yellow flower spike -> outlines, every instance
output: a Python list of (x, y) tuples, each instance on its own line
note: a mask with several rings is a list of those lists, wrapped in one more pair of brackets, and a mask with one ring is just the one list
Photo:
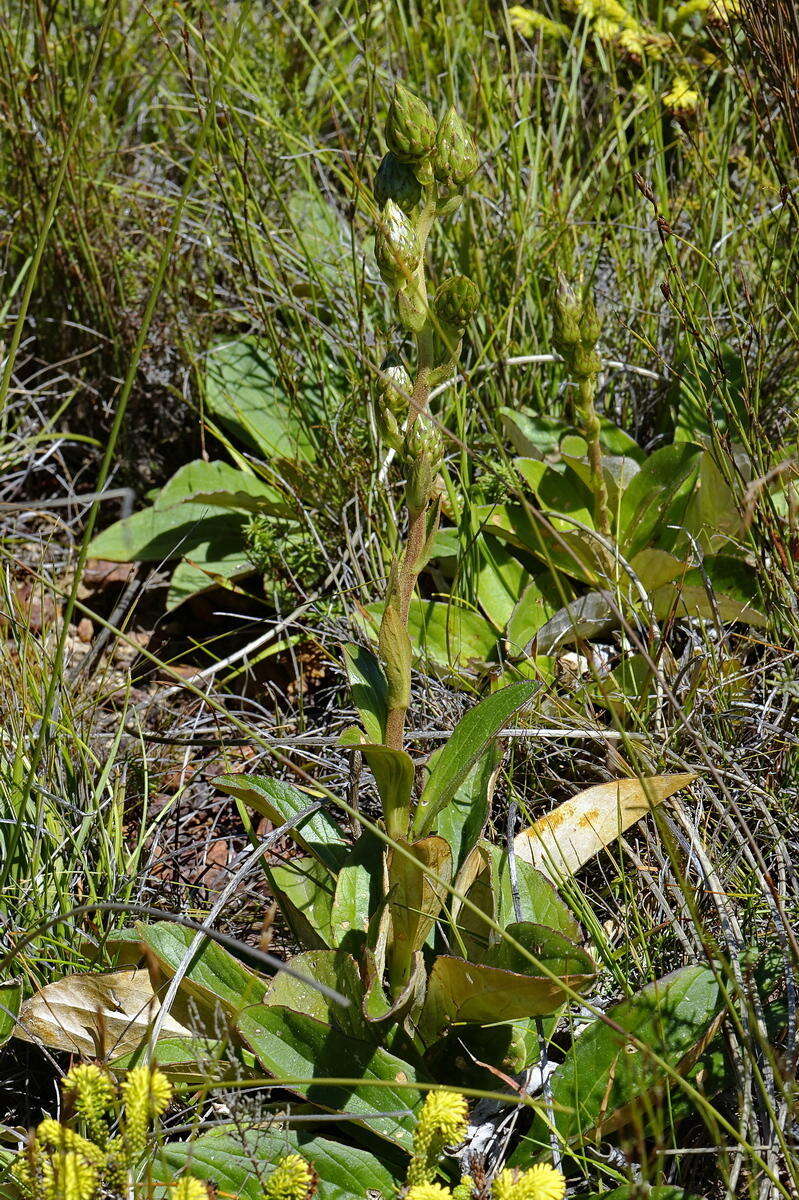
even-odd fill
[(191, 1176), (183, 1176), (178, 1182), (172, 1194), (173, 1200), (208, 1200), (209, 1194), (208, 1187), (203, 1181)]
[(566, 1184), (564, 1175), (551, 1165), (543, 1163), (534, 1166), (523, 1172), (511, 1169), (505, 1169), (498, 1174), (492, 1184), (492, 1200), (564, 1200)]
[(315, 1174), (307, 1162), (297, 1154), (290, 1154), (281, 1159), (264, 1185), (263, 1192), (264, 1200), (305, 1200), (315, 1189)]
[(673, 114), (677, 116), (690, 115), (697, 110), (700, 98), (698, 92), (692, 88), (686, 79), (678, 75), (672, 82), (670, 89), (662, 95), (663, 105)]
[(407, 1184), (412, 1188), (422, 1184), (432, 1183), (440, 1156), (445, 1146), (458, 1144), (466, 1135), (468, 1108), (465, 1098), (459, 1093), (444, 1090), (428, 1092), (422, 1107), (413, 1138), (413, 1153), (407, 1175)]
[(474, 1192), (474, 1179), (468, 1175), (463, 1175), (459, 1183), (452, 1190), (453, 1200), (471, 1200)]
[(421, 1183), (409, 1188), (405, 1196), (405, 1200), (452, 1200), (453, 1194), (449, 1188), (437, 1183)]
[(109, 1075), (96, 1064), (82, 1064), (72, 1067), (61, 1083), (65, 1093), (74, 1095), (75, 1109), (78, 1115), (86, 1121), (92, 1132), (102, 1129), (102, 1119), (111, 1108), (115, 1095), (115, 1085)]
[(41, 1147), (50, 1152), (72, 1151), (78, 1154), (90, 1165), (99, 1166), (104, 1160), (104, 1151), (92, 1142), (52, 1118), (45, 1118), (38, 1126), (36, 1132), (36, 1140)]
[(132, 1068), (120, 1086), (125, 1104), (124, 1135), (128, 1161), (132, 1164), (145, 1150), (150, 1121), (163, 1113), (171, 1101), (172, 1087), (166, 1076), (157, 1069), (144, 1065)]
[(42, 1176), (42, 1188), (44, 1200), (92, 1200), (97, 1191), (99, 1183), (97, 1168), (89, 1163), (75, 1150), (57, 1151), (44, 1165)]
[(544, 15), (532, 9), (519, 5), (508, 8), (508, 14), (512, 28), (522, 36), (528, 39), (539, 33), (546, 38), (568, 37), (570, 32), (567, 26), (559, 22), (554, 21)]

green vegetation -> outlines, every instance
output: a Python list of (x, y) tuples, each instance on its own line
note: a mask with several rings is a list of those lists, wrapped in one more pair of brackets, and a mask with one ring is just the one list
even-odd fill
[(58, 0), (46, 6), (1, 0), (0, 199), (4, 208), (0, 460), (0, 1189), (1, 1200), (200, 1200), (217, 1195), (273, 1200), (789, 1199), (799, 1186), (795, 1096), (797, 1013), (796, 751), (799, 318), (796, 164), (799, 147), (799, 24), (788, 0), (763, 8), (752, 0), (568, 0), (507, 7), (487, 4), (208, 3)]

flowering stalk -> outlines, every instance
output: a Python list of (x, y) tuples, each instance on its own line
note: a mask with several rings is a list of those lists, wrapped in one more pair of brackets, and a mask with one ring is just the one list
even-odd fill
[(437, 480), (443, 460), (443, 441), (429, 413), (430, 390), (452, 372), (460, 352), (463, 330), (476, 311), (480, 297), (474, 284), (464, 276), (455, 276), (442, 283), (431, 302), (428, 295), (424, 249), (434, 221), (455, 211), (462, 201), (465, 188), (478, 167), (474, 142), (454, 108), (449, 109), (438, 127), (426, 103), (398, 84), (391, 100), (386, 129), (387, 152), (376, 174), (374, 192), (380, 209), (375, 240), (375, 256), (382, 278), (391, 290), (400, 325), (414, 337), (416, 349), (415, 378), (411, 378), (395, 354), (385, 359), (375, 410), (376, 424), (383, 440), (401, 454), (406, 468), (406, 503), (408, 522), (405, 544), (391, 567), (378, 643), (388, 683), (388, 711), (384, 744), (393, 749), (402, 749), (411, 682), (411, 647), (408, 631), (410, 603), (440, 520), (440, 495)]
[(587, 443), (591, 489), (594, 497), (594, 517), (597, 531), (607, 538), (611, 532), (611, 526), (607, 487), (602, 466), (601, 427), (595, 404), (598, 376), (602, 365), (595, 348), (602, 330), (593, 298), (590, 294), (579, 297), (568, 282), (564, 273), (560, 271), (554, 301), (553, 341), (556, 350), (561, 354), (576, 385), (578, 394), (577, 417)]

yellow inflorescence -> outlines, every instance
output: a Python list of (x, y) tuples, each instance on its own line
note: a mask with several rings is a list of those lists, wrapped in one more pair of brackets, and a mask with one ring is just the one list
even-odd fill
[(125, 1104), (124, 1135), (128, 1159), (132, 1164), (146, 1149), (148, 1131), (151, 1120), (163, 1113), (171, 1101), (172, 1087), (166, 1076), (156, 1069), (143, 1065), (132, 1068), (123, 1082), (121, 1088)]
[(537, 32), (545, 37), (552, 38), (564, 36), (568, 37), (570, 32), (567, 26), (559, 22), (554, 21), (535, 10), (519, 5), (508, 8), (508, 14), (512, 27), (525, 38), (532, 38)]
[(305, 1200), (311, 1191), (314, 1184), (314, 1174), (307, 1162), (298, 1155), (292, 1154), (281, 1159), (265, 1184), (263, 1194), (265, 1200)]
[(208, 1200), (208, 1189), (206, 1184), (198, 1179), (191, 1176), (183, 1176), (177, 1184), (172, 1194), (173, 1200)]
[(452, 1200), (452, 1193), (449, 1188), (434, 1182), (429, 1183), (421, 1183), (409, 1188), (406, 1194), (405, 1200)]
[(445, 1146), (458, 1144), (466, 1135), (468, 1108), (465, 1098), (459, 1093), (444, 1090), (428, 1092), (423, 1104), (413, 1138), (413, 1153), (407, 1175), (407, 1184), (412, 1188), (432, 1182), (438, 1166), (438, 1161)]
[(693, 113), (697, 110), (700, 98), (698, 93), (683, 76), (676, 76), (672, 82), (670, 89), (662, 95), (663, 105), (676, 115), (688, 115)]
[(115, 1096), (115, 1086), (109, 1075), (96, 1064), (83, 1064), (72, 1067), (63, 1080), (64, 1093), (74, 1095), (76, 1113), (85, 1120), (91, 1129), (97, 1129), (102, 1119), (111, 1107)]
[(97, 1191), (99, 1182), (97, 1168), (75, 1150), (67, 1150), (54, 1153), (43, 1165), (42, 1178), (42, 1194), (45, 1200), (92, 1200)]
[(550, 1165), (542, 1163), (534, 1166), (522, 1172), (510, 1169), (502, 1170), (494, 1180), (492, 1186), (492, 1200), (563, 1200), (565, 1193), (565, 1178), (562, 1173)]

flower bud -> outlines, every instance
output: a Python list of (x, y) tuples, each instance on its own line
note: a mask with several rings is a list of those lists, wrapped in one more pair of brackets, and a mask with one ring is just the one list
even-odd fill
[(570, 348), (569, 355), (565, 356), (571, 372), (576, 378), (585, 378), (592, 375), (597, 375), (602, 369), (601, 361), (593, 348), (579, 343), (575, 346)]
[(412, 162), (427, 157), (431, 152), (435, 144), (436, 132), (435, 120), (426, 104), (401, 84), (396, 84), (389, 109), (386, 130), (386, 141), (390, 149), (401, 161)]
[(411, 213), (421, 199), (422, 188), (412, 168), (408, 163), (402, 162), (390, 151), (382, 160), (374, 180), (374, 195), (378, 204), (382, 209), (390, 199), (407, 214)]
[(572, 349), (581, 341), (580, 324), (582, 305), (563, 273), (559, 271), (558, 282), (554, 297), (553, 310), (553, 342), (556, 350), (568, 360)]
[(383, 361), (381, 365), (380, 397), (384, 405), (394, 414), (397, 419), (404, 419), (407, 415), (409, 400), (413, 387), (409, 374), (396, 354), (389, 354)]
[(443, 283), (436, 292), (434, 303), (436, 316), (443, 326), (454, 330), (459, 333), (463, 330), (478, 310), (480, 302), (480, 294), (476, 285), (466, 275), (456, 275)]
[(421, 331), (425, 325), (428, 317), (428, 305), (418, 288), (412, 283), (407, 287), (402, 289), (398, 296), (398, 313), (399, 319), (404, 328), (415, 333)]
[(599, 339), (601, 331), (601, 323), (592, 294), (588, 292), (583, 299), (582, 310), (579, 326), (582, 345), (587, 348), (593, 348)]
[(382, 212), (375, 238), (375, 257), (382, 278), (390, 287), (399, 287), (416, 269), (422, 257), (415, 229), (401, 209), (393, 200), (389, 199)]
[(450, 192), (462, 190), (476, 172), (478, 165), (478, 158), (475, 144), (464, 123), (454, 108), (450, 106), (438, 130), (432, 162), (435, 178)]
[(437, 428), (429, 418), (421, 413), (406, 434), (404, 448), (407, 461), (406, 501), (411, 517), (421, 512), (426, 508), (433, 490), (434, 482), (443, 461), (443, 441)]

